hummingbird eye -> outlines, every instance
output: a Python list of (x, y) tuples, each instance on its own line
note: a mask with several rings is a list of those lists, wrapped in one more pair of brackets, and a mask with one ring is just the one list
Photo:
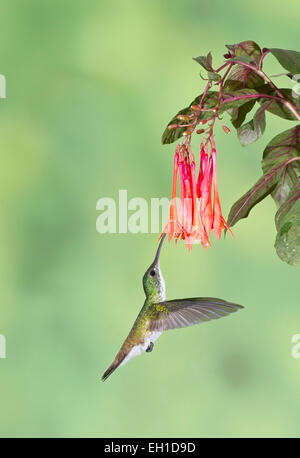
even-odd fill
[(156, 273), (153, 269), (152, 271), (151, 269), (150, 274), (152, 277), (156, 275)]

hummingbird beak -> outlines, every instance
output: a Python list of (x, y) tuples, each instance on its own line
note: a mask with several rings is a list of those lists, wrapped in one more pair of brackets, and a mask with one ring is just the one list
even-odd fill
[(162, 236), (158, 246), (155, 258), (153, 264), (158, 264), (159, 262), (159, 258), (162, 246), (163, 243), (166, 236), (165, 232)]

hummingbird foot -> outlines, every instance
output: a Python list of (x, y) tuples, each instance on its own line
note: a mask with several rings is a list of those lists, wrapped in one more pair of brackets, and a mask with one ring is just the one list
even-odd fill
[(152, 343), (151, 341), (145, 351), (147, 352), (151, 352), (153, 349), (154, 345), (153, 341)]

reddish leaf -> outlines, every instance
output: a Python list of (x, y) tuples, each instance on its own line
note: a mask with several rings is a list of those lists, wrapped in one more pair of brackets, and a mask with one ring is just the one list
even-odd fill
[(246, 218), (253, 207), (262, 200), (273, 191), (280, 177), (281, 167), (278, 167), (262, 177), (257, 182), (257, 183), (234, 204), (231, 209), (227, 221), (229, 226), (232, 226), (242, 218)]

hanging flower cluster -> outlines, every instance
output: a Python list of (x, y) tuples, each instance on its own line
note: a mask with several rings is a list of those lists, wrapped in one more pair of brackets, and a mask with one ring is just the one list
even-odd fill
[[(173, 181), (172, 196), (169, 220), (164, 229), (161, 236), (166, 233), (170, 242), (173, 236), (176, 242), (179, 238), (184, 240), (189, 250), (192, 248), (193, 243), (200, 242), (206, 250), (211, 244), (209, 238), (212, 230), (217, 241), (221, 236), (222, 230), (226, 228), (232, 233), (222, 214), (218, 190), (217, 175), (217, 156), (214, 138), (212, 134), (206, 143), (202, 142), (200, 148), (200, 161), (198, 177), (196, 179), (196, 170), (195, 159), (189, 143), (179, 143), (176, 149), (174, 158)], [(177, 187), (178, 173), (180, 184), (180, 199), (178, 203), (177, 199)]]
[[(225, 61), (217, 68), (211, 53), (192, 58), (208, 73), (200, 78), (206, 81), (204, 89), (188, 104), (177, 112), (170, 120), (162, 134), (162, 144), (167, 145), (179, 141), (174, 158), (173, 189), (169, 220), (161, 235), (165, 237), (184, 240), (189, 250), (194, 243), (200, 243), (207, 249), (211, 244), (210, 232), (214, 232), (216, 240), (220, 238), (223, 231), (228, 229), (248, 215), (254, 206), (271, 194), (278, 207), (278, 195), (285, 196), (279, 201), (280, 206), (275, 217), (277, 233), (275, 247), (279, 258), (291, 265), (300, 264), (300, 239), (295, 236), (300, 224), (292, 224), (284, 231), (287, 219), (286, 215), (296, 215), (299, 211), (300, 158), (298, 145), (300, 141), (300, 108), (295, 99), (295, 94), (291, 94), (284, 88), (279, 88), (265, 72), (264, 65), (266, 56), (275, 58), (284, 69), (292, 74), (296, 66), (300, 67), (300, 52), (277, 48), (262, 48), (251, 39), (242, 42), (226, 46)], [(288, 120), (298, 121), (298, 125), (275, 136), (264, 149), (262, 164), (263, 174), (254, 185), (233, 204), (228, 215), (227, 223), (222, 214), (218, 189), (217, 174), (217, 156), (214, 138), (215, 128), (219, 122), (226, 135), (231, 131), (223, 122), (223, 118), (228, 116), (242, 146), (246, 146), (258, 140), (265, 132), (267, 112)], [(191, 140), (197, 138), (195, 134), (201, 135), (199, 168), (196, 173), (195, 159), (191, 147)], [(285, 193), (286, 177), (289, 170), (293, 170), (289, 193)], [(176, 201), (178, 181), (180, 188), (179, 197)], [(245, 118), (249, 116), (250, 121)]]

